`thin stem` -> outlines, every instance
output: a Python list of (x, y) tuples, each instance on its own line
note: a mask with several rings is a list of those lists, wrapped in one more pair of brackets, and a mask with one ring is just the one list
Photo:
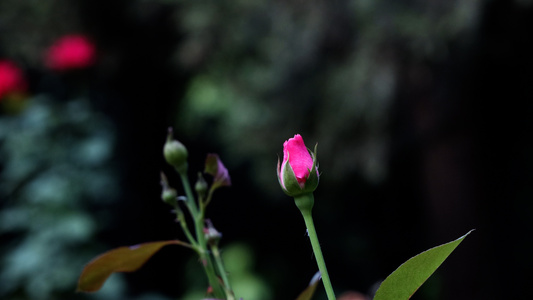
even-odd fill
[(314, 197), (312, 193), (296, 196), (295, 198), (295, 202), (302, 214), (305, 222), (313, 250), (322, 279), (327, 296), (329, 300), (334, 300), (336, 299), (329, 276), (326, 266), (318, 239), (313, 220), (312, 215), (312, 209), (314, 202)]
[(214, 269), (213, 264), (210, 257), (203, 249), (199, 249), (199, 253), (200, 259), (206, 273), (210, 285), (213, 289), (213, 293), (216, 298), (220, 299), (224, 299), (224, 292), (221, 285), (220, 285)]
[(197, 251), (198, 246), (197, 242), (192, 235), (189, 229), (183, 213), (178, 205), (178, 203), (177, 202), (174, 206), (176, 214), (176, 221), (180, 223), (181, 226), (184, 233), (189, 241), (194, 247)]
[(318, 239), (311, 214), (304, 214), (304, 220), (306, 224), (309, 236), (319, 269), (320, 270), (325, 289), (329, 300), (334, 300), (335, 297), (325, 262), (323, 257)]
[(227, 299), (234, 299), (233, 291), (232, 290), (224, 266), (220, 253), (219, 249), (217, 244), (216, 243), (212, 245), (211, 246), (211, 247), (213, 254), (214, 259), (221, 277), (224, 283)]
[(197, 236), (199, 244), (199, 252), (200, 259), (208, 278), (210, 285), (213, 289), (214, 293), (217, 298), (224, 298), (224, 292), (222, 288), (216, 275), (216, 272), (211, 258), (209, 255), (207, 248), (207, 242), (203, 230), (204, 221), (202, 217), (195, 218), (195, 223), (197, 231)]
[(199, 211), (187, 176), (186, 172), (180, 172), (178, 170), (185, 192), (187, 198), (185, 202), (190, 211), (190, 212), (193, 217), (195, 227), (195, 231), (198, 244), (197, 250), (201, 263), (208, 278), (209, 283), (212, 288), (216, 298), (224, 298), (224, 291), (219, 283), (213, 263), (207, 249), (207, 244), (204, 233), (204, 225), (203, 210)]
[(202, 203), (204, 208), (207, 207), (207, 206), (210, 202), (212, 198), (213, 194), (216, 189), (216, 188), (213, 187), (215, 186), (211, 186), (211, 188), (209, 190), (208, 195), (205, 202), (206, 203)]
[(184, 172), (179, 172), (180, 177), (185, 191), (186, 196), (186, 200), (185, 202), (190, 211), (191, 215), (196, 216), (198, 215), (198, 209), (195, 202), (194, 194), (193, 194), (191, 189), (189, 180), (186, 173)]

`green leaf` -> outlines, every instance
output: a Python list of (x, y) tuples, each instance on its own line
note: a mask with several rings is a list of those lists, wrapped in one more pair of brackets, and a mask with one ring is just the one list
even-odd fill
[(320, 272), (317, 272), (313, 277), (310, 282), (307, 288), (300, 294), (296, 300), (311, 300), (313, 296), (321, 277), (320, 276)]
[(132, 246), (120, 247), (106, 252), (95, 258), (86, 265), (81, 274), (78, 283), (77, 292), (95, 292), (99, 290), (111, 274), (115, 272), (132, 272), (137, 270), (146, 263), (147, 260), (164, 246), (174, 244), (189, 246), (188, 244), (177, 240), (171, 240), (167, 241), (162, 241), (145, 243)]
[(404, 263), (384, 280), (375, 294), (374, 300), (404, 300), (409, 299), (418, 289), (433, 273), (455, 249), (471, 231), (454, 241), (432, 248), (415, 256)]

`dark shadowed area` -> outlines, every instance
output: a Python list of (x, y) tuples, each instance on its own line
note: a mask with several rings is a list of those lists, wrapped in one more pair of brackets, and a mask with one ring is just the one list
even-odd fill
[[(158, 240), (185, 239), (167, 205), (161, 201), (160, 171), (164, 171), (179, 194), (183, 194), (178, 177), (161, 156), (168, 126), (174, 127), (174, 136), (188, 148), (190, 179), (194, 181), (208, 153), (217, 153), (229, 171), (232, 187), (218, 189), (206, 215), (223, 235), (221, 247), (236, 294), (245, 300), (294, 299), (306, 287), (317, 269), (300, 212), (279, 187), (275, 169), (284, 141), (300, 133), (310, 149), (318, 142), (320, 184), (315, 193), (314, 220), (335, 291), (368, 294), (404, 261), (426, 249), (449, 242), (476, 228), (412, 299), (532, 299), (529, 278), (533, 268), (533, 142), (533, 34), (533, 2), (524, 0), (462, 1), (458, 0), (418, 1), (295, 1), (61, 0), (47, 1), (1, 0), (0, 9), (0, 298), (8, 300), (38, 299), (201, 299), (208, 286), (197, 258), (191, 250), (174, 245), (163, 248), (138, 272), (113, 275), (102, 291), (92, 294), (75, 293), (77, 279), (85, 263), (110, 248)], [(83, 35), (94, 47), (94, 59), (84, 64), (79, 51), (69, 63), (60, 67), (49, 62), (50, 46), (64, 35)], [(326, 299), (322, 285), (313, 299)]]

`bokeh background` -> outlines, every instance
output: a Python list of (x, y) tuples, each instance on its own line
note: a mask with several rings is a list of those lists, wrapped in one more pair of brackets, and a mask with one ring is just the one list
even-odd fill
[[(295, 299), (317, 270), (302, 219), (292, 200), (281, 192), (274, 172), (285, 140), (300, 132), (310, 148), (317, 142), (322, 182), (315, 194), (315, 222), (335, 291), (371, 293), (376, 284), (411, 256), (476, 229), (412, 299), (531, 299), (533, 190), (533, 34), (533, 1), (499, 0), (370, 1), (366, 0), (311, 1), (291, 0), (284, 1), (84, 0), (1, 0), (0, 5), (0, 60), (11, 62), (19, 71), (19, 84), (0, 95), (0, 299), (200, 299), (205, 289), (205, 279), (192, 251), (175, 246), (165, 248), (137, 273), (113, 275), (100, 293), (74, 294), (76, 281), (86, 261), (113, 247), (182, 237), (166, 205), (160, 201), (159, 171), (165, 171), (176, 188), (180, 185), (161, 155), (168, 126), (174, 127), (175, 136), (189, 148), (191, 177), (202, 169), (206, 153), (218, 153), (232, 175), (232, 187), (219, 190), (207, 214), (223, 235), (222, 246), (237, 294), (247, 300)], [(48, 50), (59, 38), (72, 34), (83, 35), (94, 47), (94, 59), (82, 66), (59, 68), (46, 61)], [(0, 76), (0, 87), (8, 86), (6, 77)], [(326, 299), (320, 287), (315, 299)]]

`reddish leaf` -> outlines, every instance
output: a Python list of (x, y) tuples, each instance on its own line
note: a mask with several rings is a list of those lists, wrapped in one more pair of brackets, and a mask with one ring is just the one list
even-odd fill
[(185, 245), (189, 245), (178, 240), (170, 240), (168, 241), (162, 241), (145, 243), (132, 246), (120, 247), (106, 252), (95, 258), (85, 266), (79, 279), (77, 290), (79, 292), (95, 292), (99, 290), (111, 274), (115, 272), (132, 272), (138, 270), (147, 260), (164, 246), (172, 244)]
[(317, 272), (313, 277), (310, 282), (307, 288), (300, 294), (296, 300), (308, 300), (312, 299), (313, 296), (319, 282), (320, 282), (321, 276), (320, 272)]

